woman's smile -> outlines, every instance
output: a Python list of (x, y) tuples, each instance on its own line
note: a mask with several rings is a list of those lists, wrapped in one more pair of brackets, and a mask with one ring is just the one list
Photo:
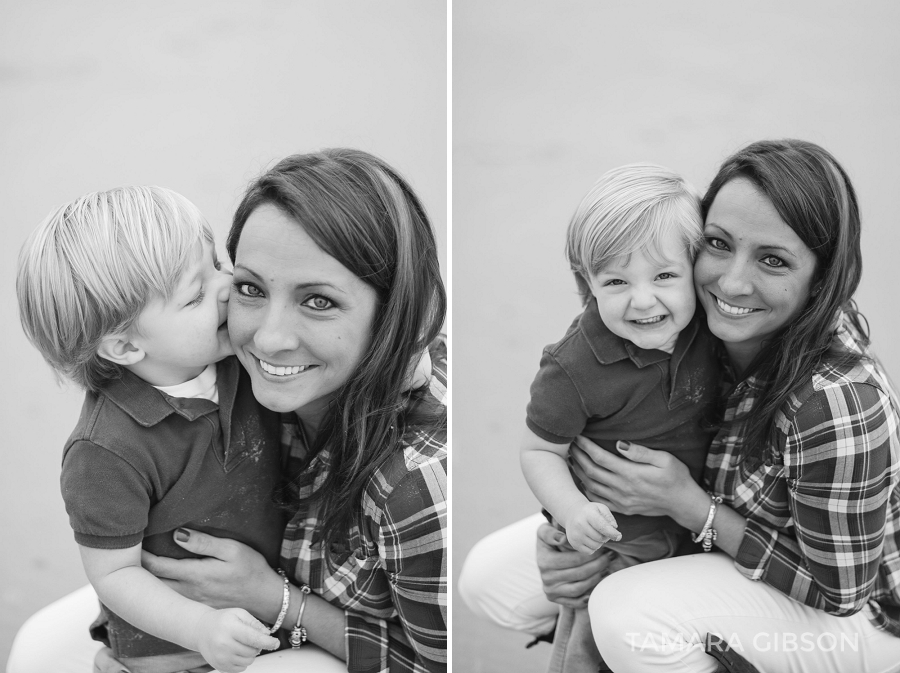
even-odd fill
[(722, 298), (710, 292), (716, 302), (717, 307), (726, 315), (730, 317), (740, 317), (752, 314), (760, 311), (763, 309), (756, 308), (744, 307), (725, 302)]
[(262, 371), (266, 374), (281, 378), (306, 372), (318, 366), (316, 365), (289, 365), (283, 366), (270, 363), (258, 358), (256, 358)]

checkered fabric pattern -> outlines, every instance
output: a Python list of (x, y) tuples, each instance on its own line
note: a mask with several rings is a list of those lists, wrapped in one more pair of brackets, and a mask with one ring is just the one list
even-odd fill
[[(836, 615), (849, 615), (863, 609), (876, 626), (900, 637), (900, 445), (897, 396), (879, 362), (870, 359), (850, 368), (819, 367), (807, 384), (793, 394), (776, 419), (778, 433), (777, 460), (751, 471), (737, 460), (742, 452), (743, 423), (733, 420), (753, 407), (759, 398), (760, 383), (752, 377), (740, 382), (729, 396), (723, 424), (709, 451), (705, 477), (707, 488), (747, 519), (746, 531), (734, 564), (750, 580), (761, 580), (802, 603)], [(855, 352), (862, 351), (849, 323), (842, 317), (836, 336), (842, 348)]]
[[(309, 584), (313, 592), (345, 611), (345, 638), (348, 672), (409, 672), (414, 673), (446, 671), (447, 549), (447, 459), (446, 432), (407, 427), (400, 450), (372, 475), (363, 496), (363, 520), (350, 531), (350, 547), (338, 553), (334, 570), (328, 569), (321, 545), (311, 545), (318, 520), (318, 504), (307, 499), (323, 484), (330, 466), (330, 455), (324, 450), (307, 462), (306, 448), (295, 419), (285, 419), (283, 441), (289, 452), (289, 474), (300, 474), (294, 485), (301, 505), (286, 530), (282, 551), (282, 568), (299, 583)], [(410, 405), (446, 405), (446, 344), (442, 339), (431, 347), (433, 374), (428, 386), (411, 394)]]

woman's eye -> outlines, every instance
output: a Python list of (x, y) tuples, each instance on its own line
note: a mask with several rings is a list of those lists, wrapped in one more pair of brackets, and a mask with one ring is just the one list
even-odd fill
[(262, 292), (255, 286), (249, 283), (243, 282), (235, 282), (233, 285), (238, 294), (242, 295), (242, 296), (254, 298), (263, 296)]
[(719, 238), (711, 237), (706, 237), (706, 242), (708, 246), (714, 249), (719, 250), (727, 250), (728, 248), (727, 244)]
[(334, 307), (333, 302), (327, 298), (319, 295), (315, 295), (306, 300), (303, 305), (318, 311), (326, 310)]
[(764, 257), (761, 261), (768, 266), (774, 268), (781, 268), (785, 266), (785, 264), (783, 260), (773, 255), (769, 255)]

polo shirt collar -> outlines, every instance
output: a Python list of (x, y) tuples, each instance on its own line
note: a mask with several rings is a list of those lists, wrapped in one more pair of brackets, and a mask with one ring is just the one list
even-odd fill
[(664, 361), (669, 359), (670, 355), (664, 351), (643, 349), (611, 332), (602, 320), (599, 314), (596, 299), (592, 297), (580, 319), (580, 326), (594, 355), (601, 364), (608, 365), (628, 358), (639, 368)]
[[(237, 373), (234, 369), (239, 366), (235, 358), (227, 358), (217, 364), (217, 382), (219, 397), (219, 406), (209, 400), (201, 398), (177, 398), (168, 396), (128, 370), (123, 370), (121, 378), (111, 381), (103, 388), (102, 393), (140, 425), (146, 427), (151, 427), (161, 422), (173, 413), (177, 413), (188, 420), (193, 421), (220, 408), (225, 412), (225, 417), (230, 417), (230, 411), (233, 404), (237, 386)], [(226, 453), (228, 441), (226, 432)]]

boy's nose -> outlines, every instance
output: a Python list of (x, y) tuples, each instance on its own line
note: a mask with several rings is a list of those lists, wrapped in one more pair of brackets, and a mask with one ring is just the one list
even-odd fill
[(648, 289), (640, 288), (635, 288), (632, 294), (631, 301), (632, 307), (637, 310), (646, 310), (652, 308), (657, 302), (655, 294)]

